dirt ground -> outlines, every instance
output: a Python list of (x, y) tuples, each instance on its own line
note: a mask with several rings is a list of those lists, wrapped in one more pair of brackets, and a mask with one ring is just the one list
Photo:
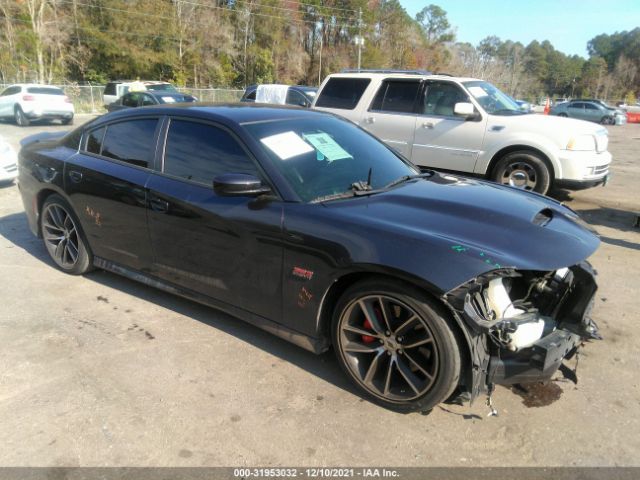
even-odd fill
[[(500, 416), (490, 418), (483, 398), (471, 406), (442, 405), (428, 415), (402, 415), (379, 408), (355, 394), (330, 353), (319, 357), (221, 313), (106, 272), (95, 272), (82, 277), (67, 276), (54, 268), (41, 242), (30, 235), (16, 185), (0, 188), (0, 445), (0, 466), (274, 466), (278, 465), (385, 466), (628, 466), (640, 464), (640, 377), (638, 373), (639, 343), (635, 335), (640, 321), (640, 229), (633, 226), (640, 211), (640, 123), (610, 128), (613, 178), (609, 186), (575, 193), (557, 192), (553, 194), (583, 215), (599, 232), (603, 243), (591, 259), (599, 274), (600, 289), (594, 315), (606, 340), (588, 345), (579, 361), (577, 385), (561, 377), (547, 385), (497, 389), (494, 400)], [(0, 123), (0, 133), (17, 147), (21, 137), (44, 130), (59, 130), (58, 126), (19, 127)]]

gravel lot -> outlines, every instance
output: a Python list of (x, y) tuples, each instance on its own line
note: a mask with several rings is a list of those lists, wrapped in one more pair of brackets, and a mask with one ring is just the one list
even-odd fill
[[(575, 193), (555, 192), (556, 196), (581, 213), (602, 235), (602, 246), (591, 259), (599, 273), (600, 288), (594, 315), (606, 340), (590, 344), (580, 358), (577, 385), (560, 378), (544, 386), (530, 386), (523, 390), (498, 387), (493, 400), (501, 415), (489, 418), (482, 398), (472, 406), (443, 405), (428, 415), (391, 413), (357, 397), (330, 353), (319, 357), (221, 313), (103, 271), (81, 277), (68, 276), (54, 269), (42, 244), (29, 233), (16, 185), (0, 188), (0, 432), (0, 466), (252, 466), (293, 465), (369, 466), (543, 466), (640, 465), (640, 378), (638, 374), (639, 343), (635, 334), (640, 322), (640, 229), (632, 227), (640, 208), (640, 165), (637, 154), (640, 143), (640, 123), (617, 127), (610, 127), (614, 177), (610, 186)], [(18, 127), (3, 123), (0, 132), (17, 147), (21, 137), (44, 130), (60, 130), (59, 126)], [(76, 116), (76, 125), (91, 117)]]

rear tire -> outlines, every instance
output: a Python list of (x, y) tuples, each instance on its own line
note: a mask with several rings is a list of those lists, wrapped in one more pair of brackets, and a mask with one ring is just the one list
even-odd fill
[(459, 382), (461, 371), (461, 353), (455, 336), (448, 322), (447, 312), (421, 290), (397, 281), (381, 278), (358, 282), (347, 289), (336, 304), (332, 321), (332, 338), (335, 354), (342, 368), (361, 393), (375, 403), (392, 410), (403, 412), (428, 411), (451, 396)]
[(542, 194), (546, 194), (551, 184), (551, 175), (546, 163), (538, 154), (530, 151), (523, 150), (509, 153), (501, 158), (494, 167), (491, 179), (496, 182), (529, 191), (533, 191)]
[(15, 122), (17, 125), (22, 127), (29, 126), (31, 122), (30, 121), (23, 111), (19, 105), (17, 105), (14, 110), (14, 118)]
[(75, 275), (80, 275), (93, 270), (93, 256), (81, 228), (80, 223), (72, 208), (64, 198), (56, 194), (51, 194), (45, 201), (39, 218), (41, 231), (45, 247), (58, 268), (67, 273)]

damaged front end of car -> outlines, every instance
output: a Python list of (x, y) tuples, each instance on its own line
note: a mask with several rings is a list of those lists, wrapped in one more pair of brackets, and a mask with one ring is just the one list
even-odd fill
[(470, 362), (472, 367), (464, 388), (472, 400), (483, 394), (492, 392), (493, 385), (506, 385), (549, 380), (566, 359), (570, 359), (586, 340), (601, 339), (597, 326), (590, 316), (596, 290), (595, 271), (588, 262), (583, 261), (575, 265), (547, 272), (527, 271), (505, 268), (490, 271), (446, 293), (443, 298), (466, 328), (470, 345)]

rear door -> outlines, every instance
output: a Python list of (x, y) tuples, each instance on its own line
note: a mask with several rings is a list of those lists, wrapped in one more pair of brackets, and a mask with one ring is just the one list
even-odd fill
[(242, 143), (230, 130), (221, 125), (189, 119), (171, 118), (166, 129), (166, 140), (161, 171), (153, 174), (148, 183), (149, 197), (149, 230), (154, 253), (153, 274), (172, 283), (268, 318), (279, 319), (281, 314), (282, 225), (282, 203), (278, 201), (261, 202), (253, 198), (220, 196), (213, 192), (213, 177), (227, 173), (248, 173), (267, 180)]
[(569, 117), (574, 118), (586, 120), (587, 118), (585, 114), (584, 103), (582, 102), (571, 102), (567, 107), (567, 113)]
[(487, 126), (487, 114), (478, 119), (468, 121), (464, 118), (454, 114), (454, 105), (459, 102), (467, 102), (472, 103), (468, 95), (460, 86), (453, 82), (439, 81), (428, 81), (425, 90), (422, 94), (419, 107), (420, 112), (415, 119), (415, 132), (411, 159), (416, 165), (454, 171), (467, 172), (473, 172), (475, 164), (481, 150)]
[(407, 158), (411, 158), (415, 129), (417, 100), (422, 86), (421, 79), (387, 79), (382, 81), (367, 111), (364, 112), (359, 124)]
[(136, 269), (147, 269), (151, 263), (151, 248), (147, 228), (145, 187), (154, 165), (159, 125), (159, 117), (139, 117), (97, 127), (85, 133), (79, 153), (70, 158), (65, 164), (64, 181), (65, 189), (80, 220), (94, 254), (105, 259)]

